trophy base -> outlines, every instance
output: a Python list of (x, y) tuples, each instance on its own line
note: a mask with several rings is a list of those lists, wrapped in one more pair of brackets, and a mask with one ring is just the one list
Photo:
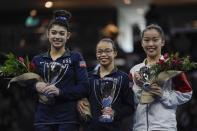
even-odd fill
[(113, 117), (109, 115), (102, 115), (99, 117), (99, 121), (103, 123), (109, 123), (113, 122)]
[(148, 91), (150, 88), (150, 83), (149, 82), (145, 82), (143, 85), (143, 89), (146, 91)]

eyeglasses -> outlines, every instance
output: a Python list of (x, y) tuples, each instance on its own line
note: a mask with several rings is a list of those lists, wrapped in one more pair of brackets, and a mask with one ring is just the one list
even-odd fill
[(97, 55), (100, 55), (104, 53), (108, 55), (112, 52), (113, 52), (113, 49), (103, 49), (105, 50), (100, 49), (96, 51)]

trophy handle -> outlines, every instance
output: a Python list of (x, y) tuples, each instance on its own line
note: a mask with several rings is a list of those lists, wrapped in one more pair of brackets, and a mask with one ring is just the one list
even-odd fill
[(93, 87), (94, 91), (94, 92), (96, 99), (100, 106), (102, 106), (101, 100), (103, 99), (100, 97), (99, 96), (97, 93), (99, 93), (99, 88), (98, 88), (100, 85), (100, 80), (96, 80), (98, 79), (94, 80), (94, 87), (93, 85), (94, 89)]
[[(51, 63), (44, 62), (44, 67), (43, 71), (44, 77), (44, 81), (47, 83), (56, 85), (56, 84), (60, 82), (65, 75), (68, 69), (69, 65), (69, 64), (62, 65), (63, 66), (63, 68), (61, 67), (60, 68), (58, 71), (56, 76), (51, 80), (51, 75), (50, 75), (52, 71), (52, 68), (56, 68), (51, 66), (55, 66), (53, 65), (55, 64)], [(58, 65), (58, 66), (62, 66), (60, 65)]]
[(45, 76), (47, 75), (46, 72), (47, 67), (45, 66), (48, 66), (48, 63), (44, 62), (43, 67), (43, 72), (44, 76), (43, 74), (44, 79), (43, 77), (44, 82), (48, 83), (47, 82), (48, 80), (46, 79), (49, 79)]
[[(114, 103), (119, 95), (122, 83), (122, 76), (121, 76), (117, 78), (114, 78), (114, 83), (116, 84), (113, 84), (114, 88), (115, 88), (114, 93), (113, 99), (114, 98), (112, 102), (112, 105)], [(119, 86), (118, 90), (117, 87), (117, 86)]]

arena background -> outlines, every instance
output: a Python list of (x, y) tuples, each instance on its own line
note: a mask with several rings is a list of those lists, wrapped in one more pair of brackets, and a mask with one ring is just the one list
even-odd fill
[[(151, 23), (155, 23), (161, 26), (164, 30), (166, 34), (166, 43), (164, 51), (175, 52), (179, 52), (181, 56), (190, 55), (193, 61), (197, 61), (197, 12), (197, 0), (54, 0), (50, 1), (42, 0), (1, 0), (0, 3), (0, 65), (2, 65), (6, 58), (5, 55), (11, 52), (18, 56), (24, 56), (28, 55), (30, 59), (35, 55), (44, 51), (47, 51), (48, 43), (45, 34), (46, 29), (52, 13), (56, 9), (63, 9), (68, 10), (72, 13), (71, 26), (72, 36), (69, 42), (69, 47), (73, 50), (77, 50), (81, 52), (87, 62), (89, 72), (96, 65), (95, 56), (95, 46), (99, 39), (104, 36), (111, 37), (117, 44), (119, 54), (116, 63), (120, 69), (128, 73), (130, 68), (144, 59), (144, 54), (140, 44), (140, 32), (145, 26)], [(11, 89), (6, 89), (8, 80), (0, 76), (0, 130), (5, 131), (33, 131), (33, 115), (35, 108), (35, 97), (27, 93), (26, 89), (18, 86)], [(197, 131), (197, 96), (196, 92), (197, 82), (197, 70), (193, 70), (188, 73), (193, 90), (193, 95), (191, 101), (179, 107), (177, 113), (178, 127), (178, 131)], [(123, 124), (123, 131), (127, 131), (129, 128), (130, 117), (128, 117)], [(52, 2), (52, 6), (50, 7), (50, 2)]]

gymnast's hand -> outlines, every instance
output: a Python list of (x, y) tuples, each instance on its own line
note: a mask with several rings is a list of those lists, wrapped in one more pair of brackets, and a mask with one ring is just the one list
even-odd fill
[(134, 75), (133, 79), (136, 84), (137, 85), (141, 87), (143, 87), (143, 82), (142, 77), (138, 71), (134, 73)]
[(40, 93), (43, 93), (44, 89), (47, 85), (47, 83), (43, 82), (37, 82), (35, 86), (36, 87), (36, 91)]
[(156, 83), (152, 83), (150, 88), (149, 91), (151, 93), (157, 96), (162, 97), (163, 95), (163, 91), (161, 87)]
[(105, 115), (107, 115), (114, 116), (114, 112), (115, 113), (113, 109), (111, 107), (107, 107), (102, 110), (100, 111)]
[(88, 98), (84, 98), (82, 99), (77, 101), (77, 109), (82, 116), (87, 114), (84, 113), (88, 112), (89, 108), (90, 108), (90, 104), (88, 100), (86, 99)]
[(50, 96), (54, 96), (52, 95), (57, 96), (60, 94), (60, 90), (53, 84), (49, 85), (48, 85), (42, 90), (44, 94), (46, 94)]

